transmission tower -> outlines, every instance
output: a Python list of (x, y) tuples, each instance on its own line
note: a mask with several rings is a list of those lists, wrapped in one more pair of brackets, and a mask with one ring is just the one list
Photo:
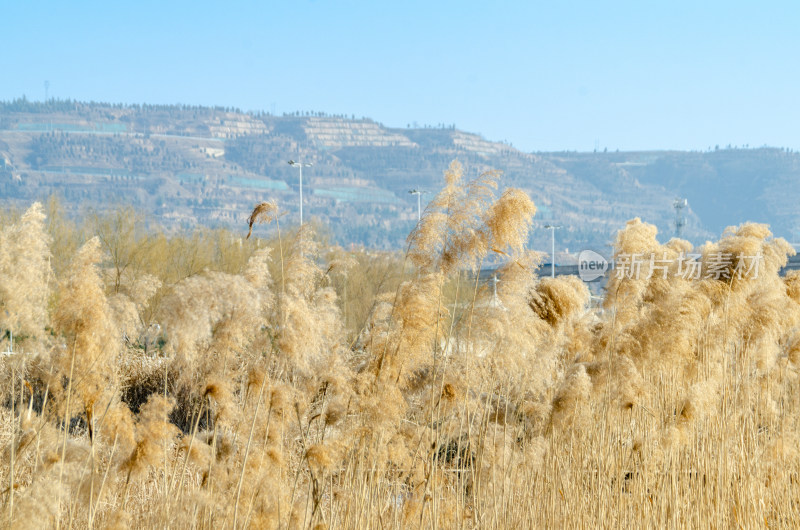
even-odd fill
[(683, 212), (684, 208), (688, 207), (688, 200), (685, 198), (676, 198), (673, 202), (673, 206), (675, 210), (675, 237), (680, 238), (682, 234), (682, 230), (686, 223), (686, 220)]

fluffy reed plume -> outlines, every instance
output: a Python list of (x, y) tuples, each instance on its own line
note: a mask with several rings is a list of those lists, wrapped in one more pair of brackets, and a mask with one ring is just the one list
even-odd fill
[[(252, 345), (259, 343), (264, 315), (262, 311), (270, 306), (269, 296), (263, 296), (263, 291), (243, 276), (214, 272), (208, 272), (182, 281), (162, 301), (158, 317), (166, 331), (165, 352), (173, 357), (168, 371), (175, 375), (167, 377), (172, 381), (160, 382), (162, 387), (169, 383), (177, 393), (178, 405), (174, 413), (182, 429), (189, 430), (196, 429), (203, 413), (203, 426), (223, 419), (229, 420), (235, 408), (230, 390), (230, 369), (243, 364), (250, 364), (253, 357), (261, 354), (250, 349)], [(256, 262), (264, 257), (255, 257)]]
[(328, 276), (339, 276), (346, 279), (350, 272), (358, 263), (357, 259), (340, 247), (337, 246), (330, 250), (326, 258), (328, 265), (325, 275)]
[(692, 421), (698, 421), (704, 419), (713, 410), (718, 398), (719, 386), (719, 381), (715, 379), (711, 379), (694, 384), (689, 390), (688, 393), (681, 406), (678, 416), (681, 425), (686, 425)]
[(42, 337), (47, 320), (47, 305), (49, 296), (51, 276), (49, 246), (51, 239), (45, 231), (43, 207), (37, 201), (22, 216), (18, 222), (3, 229), (0, 233), (0, 275), (4, 279), (0, 283), (0, 326), (4, 330), (9, 330), (17, 337)]
[(143, 327), (136, 304), (124, 294), (117, 294), (108, 297), (108, 302), (112, 320), (119, 331), (122, 339), (129, 340), (134, 339), (138, 336)]
[(308, 377), (314, 374), (327, 373), (328, 369), (336, 365), (343, 343), (343, 335), (336, 293), (332, 288), (323, 285), (323, 270), (318, 264), (318, 247), (313, 236), (313, 228), (309, 223), (300, 228), (293, 241), (286, 257), (287, 267), (282, 289), (277, 298), (276, 312), (273, 318), (277, 328), (274, 340), (279, 360), (284, 368), (291, 370), (299, 376)]
[(157, 277), (152, 274), (142, 274), (124, 285), (130, 285), (128, 296), (135, 304), (139, 313), (143, 313), (145, 309), (157, 292), (161, 289), (163, 282)]
[[(82, 404), (91, 433), (96, 406), (105, 408), (112, 398), (116, 381), (115, 361), (120, 347), (116, 329), (111, 317), (112, 313), (104, 292), (102, 279), (97, 265), (101, 259), (100, 243), (96, 237), (86, 243), (78, 250), (65, 279), (61, 281), (58, 291), (58, 302), (53, 315), (53, 327), (66, 339), (65, 348), (57, 349), (54, 358), (60, 376), (69, 380), (67, 390), (57, 386), (50, 389), (61, 401), (62, 406), (69, 402), (70, 392), (79, 399), (71, 402)], [(72, 417), (72, 411), (66, 410), (67, 418)]]
[(213, 346), (214, 338), (220, 338), (223, 332), (234, 347), (242, 347), (255, 333), (260, 323), (262, 304), (262, 293), (249, 281), (241, 276), (215, 272), (207, 272), (201, 275), (185, 279), (174, 287), (171, 293), (162, 300), (159, 318), (166, 330), (168, 338), (167, 348), (190, 361)]
[(800, 271), (788, 271), (783, 280), (785, 284), (786, 293), (795, 303), (800, 304)]
[(141, 478), (149, 469), (163, 464), (165, 452), (170, 449), (178, 430), (175, 426), (168, 421), (169, 415), (174, 406), (173, 402), (163, 396), (153, 394), (140, 411), (135, 426), (135, 445), (133, 450), (121, 464), (121, 469), (126, 473), (126, 483), (133, 479)]
[(270, 315), (273, 310), (275, 302), (275, 297), (272, 291), (272, 280), (268, 265), (271, 260), (271, 249), (268, 247), (256, 251), (248, 260), (242, 275), (256, 291), (258, 295), (259, 311), (260, 319)]
[(376, 377), (385, 381), (398, 382), (402, 388), (410, 383), (415, 373), (425, 369), (429, 365), (434, 346), (444, 332), (443, 311), (439, 303), (439, 296), (442, 280), (440, 275), (429, 274), (412, 281), (406, 282), (400, 286), (393, 307), (387, 304), (378, 306), (369, 325), (368, 335), (363, 339), (372, 358), (370, 368)]
[(562, 429), (566, 427), (585, 428), (591, 413), (588, 404), (592, 386), (591, 380), (584, 365), (578, 364), (573, 367), (554, 397), (552, 403), (550, 422), (551, 427)]
[(112, 283), (117, 278), (106, 270), (106, 284), (114, 294), (108, 295), (108, 301), (112, 311), (115, 324), (125, 342), (132, 344), (136, 343), (146, 331), (149, 324), (147, 316), (150, 302), (162, 286), (162, 281), (154, 275), (145, 273), (135, 277), (127, 270), (119, 276), (120, 288), (111, 288)]
[[(616, 320), (620, 326), (624, 326), (638, 318), (641, 301), (650, 282), (652, 269), (649, 260), (650, 255), (659, 256), (661, 248), (656, 238), (657, 230), (655, 226), (647, 223), (643, 223), (638, 217), (627, 222), (625, 228), (618, 232), (614, 244), (614, 259), (616, 263), (622, 263), (627, 259), (631, 265), (625, 270), (611, 276), (606, 291), (612, 295), (605, 298), (604, 303), (607, 308), (614, 306), (617, 313)], [(640, 265), (633, 265), (633, 257), (640, 261)]]
[[(675, 368), (694, 370), (703, 324), (712, 315), (713, 301), (703, 287), (704, 283), (687, 274), (692, 247), (688, 242), (674, 239), (661, 246), (656, 239), (657, 232), (655, 227), (635, 219), (628, 222), (625, 228), (618, 233), (615, 244), (615, 258), (620, 263), (618, 272), (610, 279), (604, 305), (612, 314), (612, 318), (601, 325), (594, 354), (598, 359), (623, 354), (635, 362), (637, 370)], [(610, 361), (604, 368), (612, 371), (614, 362)]]
[(486, 215), (486, 223), (494, 249), (510, 249), (516, 253), (521, 253), (524, 249), (528, 239), (528, 234), (536, 208), (532, 200), (524, 191), (514, 188), (506, 189), (499, 199), (491, 205)]
[[(430, 335), (445, 331), (440, 323), (445, 314), (441, 301), (444, 282), (449, 275), (465, 267), (477, 270), (490, 250), (508, 256), (505, 250), (521, 255), (536, 208), (529, 197), (520, 190), (508, 189), (497, 201), (493, 201), (499, 173), (493, 172), (485, 173), (475, 180), (462, 186), (463, 168), (455, 161), (445, 174), (445, 189), (431, 201), (421, 222), (408, 238), (409, 246), (408, 257), (423, 272), (434, 271), (418, 278), (416, 283), (424, 282), (422, 296), (402, 296), (416, 291), (415, 281), (400, 289), (394, 313), (400, 316), (403, 325), (397, 329), (401, 336), (409, 335), (414, 338), (411, 343), (384, 348), (407, 352), (402, 358), (419, 359), (431, 341), (440, 341), (439, 337)], [(429, 306), (410, 307), (406, 310), (406, 302), (416, 303), (424, 300), (429, 304), (437, 302), (436, 310)], [(512, 275), (506, 270), (503, 275), (504, 284), (513, 285)], [(524, 270), (531, 264), (522, 265), (518, 258), (511, 261)], [(466, 335), (471, 336), (471, 325), (467, 325)], [(431, 285), (431, 280), (438, 280), (438, 286)], [(532, 275), (532, 268), (527, 274), (528, 282)], [(509, 315), (498, 315), (502, 321)], [(455, 337), (442, 337), (451, 342)], [(426, 307), (427, 314), (418, 311)], [(382, 363), (386, 356), (382, 354), (380, 358)]]
[(647, 386), (639, 370), (631, 358), (626, 356), (621, 356), (611, 363), (611, 370), (615, 387), (612, 396), (623, 410), (630, 409), (635, 405), (640, 405), (647, 396)]
[(313, 224), (305, 224), (300, 227), (292, 240), (285, 258), (286, 263), (285, 280), (286, 289), (293, 290), (295, 294), (306, 296), (313, 292), (318, 286), (324, 271), (317, 262), (319, 255), (319, 244), (315, 241)]
[(248, 260), (247, 264), (243, 272), (243, 276), (255, 287), (269, 293), (268, 288), (270, 287), (271, 277), (268, 265), (270, 261), (271, 248), (266, 247), (256, 251)]
[(498, 271), (501, 279), (497, 287), (499, 306), (486, 293), (477, 302), (468, 324), (462, 331), (468, 343), (468, 351), (487, 365), (474, 366), (471, 357), (465, 360), (465, 370), (477, 381), (485, 381), (488, 385), (501, 372), (515, 400), (523, 400), (522, 394), (534, 395), (537, 403), (543, 399), (547, 390), (559, 384), (558, 373), (560, 369), (559, 349), (563, 341), (561, 330), (556, 330), (531, 310), (530, 296), (538, 282), (535, 271), (541, 259), (540, 253), (531, 252), (520, 256), (509, 262)]
[(569, 276), (564, 278), (543, 278), (532, 290), (529, 303), (533, 311), (543, 320), (554, 326), (558, 325), (581, 312), (585, 307), (589, 298), (589, 292), (584, 283), (578, 278), (574, 276)]
[(795, 331), (791, 334), (786, 342), (786, 352), (787, 360), (792, 363), (795, 367), (800, 368), (800, 333)]
[(703, 256), (707, 267), (709, 261), (714, 257), (714, 253), (731, 256), (730, 263), (723, 270), (719, 279), (731, 284), (732, 288), (742, 288), (755, 283), (764, 283), (764, 280), (777, 280), (779, 271), (787, 262), (787, 257), (795, 254), (793, 247), (782, 238), (772, 238), (772, 234), (766, 224), (746, 223), (737, 227), (727, 227), (717, 245), (708, 246)]
[(424, 215), (416, 228), (409, 236), (407, 241), (409, 246), (408, 258), (423, 271), (439, 270), (446, 275), (462, 266), (475, 268), (490, 248), (489, 234), (483, 222), (486, 211), (493, 199), (493, 192), (497, 187), (498, 172), (486, 172), (474, 180), (462, 185), (463, 168), (457, 161), (453, 161), (445, 174), (445, 187), (428, 205)]
[(249, 231), (245, 239), (248, 239), (252, 233), (253, 225), (258, 222), (265, 222), (269, 223), (273, 220), (277, 219), (278, 211), (278, 205), (274, 202), (262, 202), (255, 206), (253, 211), (248, 218)]
[(306, 297), (290, 295), (282, 298), (281, 303), (283, 314), (283, 325), (277, 336), (277, 347), (288, 364), (303, 373), (308, 374), (324, 367), (326, 361), (330, 361), (338, 352), (342, 333), (335, 293), (331, 288), (320, 289)]
[(794, 254), (794, 250), (784, 239), (774, 238), (766, 226), (749, 223), (740, 226), (728, 228), (717, 245), (706, 245), (704, 259), (711, 260), (720, 253), (734, 257), (723, 276), (718, 279), (710, 279), (707, 283), (716, 283), (728, 287), (714, 292), (712, 297), (717, 305), (724, 323), (722, 336), (716, 340), (726, 346), (725, 342), (734, 343), (744, 339), (747, 345), (740, 352), (747, 355), (750, 349), (760, 353), (756, 356), (750, 356), (762, 371), (775, 364), (776, 360), (770, 352), (775, 352), (774, 346), (788, 336), (787, 331), (800, 323), (797, 305), (792, 301), (785, 283), (778, 277), (778, 272), (786, 263), (789, 256)]

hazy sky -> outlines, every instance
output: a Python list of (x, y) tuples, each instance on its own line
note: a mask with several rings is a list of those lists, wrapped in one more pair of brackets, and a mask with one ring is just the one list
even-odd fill
[(529, 150), (593, 150), (596, 141), (601, 149), (705, 149), (716, 144), (800, 147), (800, 2), (610, 2), (448, 2), (440, 1), (356, 2), (336, 0), (263, 2), (215, 1), (51, 2), (3, 1), (0, 37), (0, 99), (44, 99), (46, 79), (51, 97), (112, 102), (186, 103), (282, 112), (311, 110), (368, 116), (389, 126), (445, 123)]

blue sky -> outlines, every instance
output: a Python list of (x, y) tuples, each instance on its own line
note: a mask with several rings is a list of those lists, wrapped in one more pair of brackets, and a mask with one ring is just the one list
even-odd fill
[(82, 2), (9, 1), (2, 9), (3, 30), (0, 34), (0, 100), (24, 96), (38, 101), (44, 98), (44, 81), (49, 79), (52, 97), (113, 102), (179, 103), (232, 106), (247, 110), (316, 110), (370, 117), (389, 126), (446, 123), (528, 151), (614, 149), (704, 149), (718, 145), (800, 147), (800, 31), (800, 3), (708, 2), (428, 2), (283, 1), (279, 2)]

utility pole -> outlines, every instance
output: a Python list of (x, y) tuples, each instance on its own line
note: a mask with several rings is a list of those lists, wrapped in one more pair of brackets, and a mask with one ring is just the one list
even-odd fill
[(563, 227), (560, 226), (548, 224), (543, 227), (551, 230), (551, 278), (555, 278), (555, 230)]
[(294, 167), (299, 167), (299, 174), (300, 196), (300, 208), (299, 212), (300, 216), (300, 225), (303, 226), (303, 167), (310, 167), (314, 164), (310, 163), (299, 162), (292, 160), (288, 161), (288, 164)]

